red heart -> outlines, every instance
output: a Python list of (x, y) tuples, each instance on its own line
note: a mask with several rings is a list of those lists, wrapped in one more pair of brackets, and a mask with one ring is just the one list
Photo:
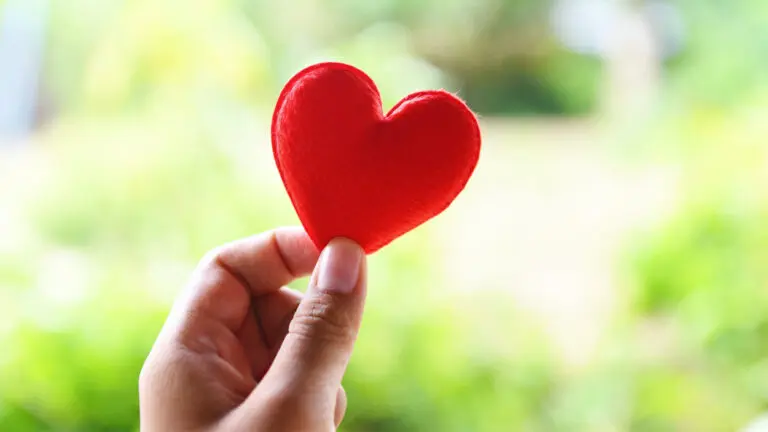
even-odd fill
[(464, 102), (444, 91), (423, 91), (409, 95), (393, 107), (387, 115), (383, 115), (380, 95), (373, 81), (363, 72), (349, 65), (338, 63), (320, 63), (302, 70), (287, 83), (278, 100), (272, 122), (272, 140), (274, 156), (284, 184), (303, 225), (318, 248), (322, 248), (334, 237), (347, 237), (359, 243), (367, 253), (372, 253), (446, 209), (467, 183), (478, 161), (481, 138), (476, 118)]

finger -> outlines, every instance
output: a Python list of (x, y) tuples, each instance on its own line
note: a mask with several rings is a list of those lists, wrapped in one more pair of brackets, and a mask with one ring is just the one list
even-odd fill
[(262, 330), (262, 336), (273, 357), (277, 352), (285, 337), (288, 331), (290, 323), (304, 295), (299, 291), (286, 287), (282, 287), (279, 291), (265, 295), (259, 298), (254, 300), (252, 308)]
[(239, 329), (248, 313), (251, 297), (273, 292), (294, 279), (307, 275), (318, 260), (318, 252), (306, 233), (299, 228), (281, 228), (230, 243), (208, 253), (196, 270), (184, 296), (176, 303), (172, 317), (180, 321), (190, 317), (204, 317), (222, 323), (233, 332)]
[(343, 387), (339, 387), (336, 398), (335, 410), (334, 415), (334, 423), (337, 429), (343, 420), (346, 411), (347, 405), (347, 398), (346, 393)]
[(314, 272), (307, 293), (298, 308), (290, 324), (288, 333), (264, 381), (268, 386), (278, 386), (282, 391), (320, 397), (332, 401), (339, 386), (350, 357), (362, 317), (366, 288), (366, 275), (365, 256), (361, 247), (348, 239), (335, 239), (326, 247)]
[(283, 286), (280, 290), (252, 299), (252, 313), (248, 314), (237, 336), (248, 360), (250, 369), (257, 382), (262, 379), (272, 362), (287, 332), (290, 321), (300, 302), (303, 295), (297, 291)]
[(295, 227), (277, 229), (244, 239), (233, 242), (222, 247), (214, 253), (214, 259), (220, 266), (237, 277), (250, 289), (252, 294), (256, 296), (273, 291), (300, 277), (306, 276), (311, 272), (317, 261), (319, 253), (310, 239), (303, 229)]

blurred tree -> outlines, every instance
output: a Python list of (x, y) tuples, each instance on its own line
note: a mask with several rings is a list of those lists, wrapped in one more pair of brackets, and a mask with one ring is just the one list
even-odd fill
[[(478, 112), (492, 114), (583, 114), (594, 108), (600, 69), (598, 60), (565, 51), (554, 39), (548, 22), (551, 3), (532, 0), (453, 0), (448, 2), (388, 0), (376, 2), (353, 2), (346, 0), (272, 2), (236, 0), (199, 1), (194, 9), (176, 1), (124, 3), (110, 0), (93, 4), (92, 0), (76, 0), (72, 2), (55, 1), (48, 75), (63, 103), (81, 103), (76, 96), (83, 85), (91, 102), (118, 104), (129, 95), (133, 99), (156, 93), (157, 85), (176, 87), (191, 79), (200, 92), (207, 87), (233, 90), (231, 95), (248, 95), (251, 102), (268, 99), (290, 75), (313, 58), (338, 56), (338, 49), (370, 28), (390, 23), (404, 27), (408, 50), (445, 73), (448, 79), (445, 84), (458, 91)], [(401, 65), (399, 74), (377, 78), (392, 81), (413, 75), (408, 67)], [(384, 66), (395, 59), (384, 56), (375, 61)], [(86, 75), (87, 83), (82, 83), (77, 77)], [(159, 64), (165, 65), (153, 73)]]
[(670, 62), (671, 86), (678, 91), (677, 97), (687, 102), (723, 108), (737, 104), (758, 86), (768, 86), (765, 72), (768, 68), (768, 3), (761, 0), (718, 1), (676, 0), (676, 4), (685, 18), (687, 33), (686, 48), (682, 56)]
[[(764, 407), (768, 390), (765, 378), (768, 374), (768, 290), (768, 230), (765, 221), (768, 216), (768, 171), (765, 138), (768, 128), (759, 113), (768, 106), (768, 99), (756, 92), (757, 98), (741, 99), (743, 107), (727, 117), (696, 114), (689, 116), (682, 136), (694, 145), (688, 148), (684, 174), (683, 202), (677, 215), (642, 243), (637, 262), (638, 286), (633, 298), (634, 313), (639, 322), (662, 322), (656, 332), (675, 335), (676, 347), (667, 351), (653, 368), (674, 378), (662, 379), (653, 387), (646, 387), (644, 398), (661, 399), (677, 379), (689, 381), (692, 386), (704, 386), (701, 391), (718, 401), (737, 401), (730, 407), (707, 420), (722, 425), (723, 430), (742, 427)], [(684, 408), (703, 412), (713, 401), (686, 397)], [(659, 410), (654, 415), (659, 420), (668, 415)]]
[(446, 2), (429, 1), (421, 2), (418, 11), (408, 10), (412, 15), (400, 17), (412, 28), (414, 41), (418, 52), (452, 77), (461, 94), (476, 111), (488, 114), (585, 114), (593, 109), (597, 94), (600, 65), (598, 60), (567, 52), (555, 41), (549, 19), (554, 2), (534, 0), (492, 0), (479, 2), (458, 0)]

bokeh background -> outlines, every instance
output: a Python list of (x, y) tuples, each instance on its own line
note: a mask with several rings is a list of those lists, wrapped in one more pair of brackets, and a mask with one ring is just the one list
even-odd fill
[(480, 116), (485, 143), (477, 172), (450, 210), (371, 257), (370, 297), (362, 332), (345, 383), (350, 402), (343, 431), (767, 431), (761, 419), (768, 408), (768, 3), (764, 0), (192, 0), (0, 0), (0, 431), (138, 431), (137, 374), (174, 298), (203, 252), (226, 241), (297, 221), (270, 154), (269, 121), (279, 89), (298, 69), (320, 60), (348, 61), (368, 72), (380, 86), (386, 110), (409, 91), (443, 87), (463, 97)]

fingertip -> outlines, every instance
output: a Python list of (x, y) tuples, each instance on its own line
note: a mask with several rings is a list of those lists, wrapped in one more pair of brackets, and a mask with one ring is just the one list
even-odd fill
[(322, 251), (313, 280), (314, 285), (321, 291), (345, 295), (353, 292), (358, 284), (361, 274), (362, 264), (365, 258), (365, 254), (362, 248), (355, 242), (346, 238), (335, 238)]

